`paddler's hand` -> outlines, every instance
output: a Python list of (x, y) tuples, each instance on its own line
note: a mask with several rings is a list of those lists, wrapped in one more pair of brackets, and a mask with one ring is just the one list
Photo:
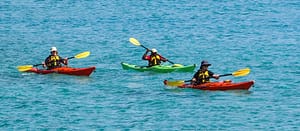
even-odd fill
[(219, 75), (213, 75), (214, 78), (218, 80), (219, 79)]
[(194, 77), (191, 81), (191, 84), (194, 85), (196, 84), (196, 79)]
[(43, 68), (46, 68), (46, 66), (45, 62), (42, 62)]
[(194, 78), (193, 77), (192, 82), (196, 82), (196, 79)]
[(68, 58), (64, 58), (64, 64), (67, 65), (68, 65)]

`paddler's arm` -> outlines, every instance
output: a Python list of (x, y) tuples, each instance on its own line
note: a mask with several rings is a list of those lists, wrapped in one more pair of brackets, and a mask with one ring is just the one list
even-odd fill
[(164, 62), (168, 61), (169, 60), (163, 57), (160, 57), (163, 59), (160, 59)]
[(167, 59), (162, 56), (158, 54), (160, 56), (161, 60), (161, 61), (165, 62), (169, 60)]
[(142, 57), (143, 60), (148, 60), (147, 55), (150, 50), (147, 49), (143, 56)]
[(49, 55), (44, 61), (43, 63), (42, 61), (43, 68), (46, 68), (48, 63), (50, 62), (48, 62), (49, 60)]
[(197, 71), (194, 75), (191, 82), (192, 84), (196, 84), (197, 78), (199, 75), (199, 71)]
[(63, 65), (68, 65), (68, 58), (67, 57), (63, 59), (63, 58), (59, 56), (60, 58), (61, 63), (65, 64)]
[(219, 79), (219, 75), (217, 74), (212, 73), (214, 72), (209, 71), (209, 76), (213, 77), (211, 78)]

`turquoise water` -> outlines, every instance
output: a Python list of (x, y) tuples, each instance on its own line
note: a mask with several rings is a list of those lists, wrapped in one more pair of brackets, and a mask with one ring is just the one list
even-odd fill
[[(93, 130), (97, 129), (112, 130), (260, 130), (299, 130), (300, 120), (299, 100), (300, 52), (300, 2), (295, 0), (281, 1), (271, 1), (267, 0), (257, 1), (181, 1), (177, 0), (160, 2), (152, 1), (97, 1), (93, 0), (85, 1), (59, 1), (27, 0), (15, 1), (1, 0), (0, 5), (0, 49), (1, 53), (0, 86), (0, 130), (39, 130), (43, 129), (74, 130)], [(249, 67), (252, 72), (246, 77), (222, 77), (219, 81), (230, 79), (235, 82), (255, 80), (255, 85), (248, 91), (205, 91), (190, 89), (177, 89), (165, 87), (162, 83), (164, 79), (173, 80), (187, 80), (191, 78), (194, 72), (182, 73), (170, 73), (164, 74), (149, 72), (138, 72), (121, 69), (120, 61), (141, 65), (148, 63), (140, 60), (145, 49), (133, 45), (127, 40), (131, 37), (137, 38), (147, 48), (157, 48), (159, 52), (173, 62), (183, 64), (199, 64), (202, 59), (208, 60), (212, 65), (209, 69), (218, 74), (227, 74), (243, 68)], [(89, 77), (80, 77), (54, 74), (48, 75), (41, 75), (17, 72), (16, 66), (41, 63), (49, 54), (49, 48), (56, 45), (62, 57), (69, 57), (84, 51), (91, 51), (91, 55), (83, 59), (71, 59), (68, 64), (73, 67), (96, 66), (96, 71)]]

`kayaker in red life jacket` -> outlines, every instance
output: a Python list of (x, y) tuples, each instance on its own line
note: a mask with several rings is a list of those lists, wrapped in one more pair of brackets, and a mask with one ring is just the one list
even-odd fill
[(212, 65), (207, 62), (208, 61), (203, 60), (201, 63), (200, 69), (195, 73), (192, 79), (192, 84), (196, 84), (196, 85), (205, 83), (210, 82), (209, 79), (212, 78), (219, 79), (219, 75), (215, 74), (209, 70), (208, 71), (208, 66)]
[[(161, 63), (161, 61), (166, 62), (167, 60), (167, 59), (163, 57), (158, 54), (156, 49), (152, 49), (152, 50), (147, 49), (147, 50), (144, 54), (142, 58), (144, 60), (148, 60), (148, 65), (149, 67), (157, 65), (160, 65)], [(149, 55), (147, 55), (149, 51), (150, 52), (152, 53)]]
[(50, 52), (51, 50), (50, 54), (51, 53), (45, 60), (43, 63), (42, 62), (44, 69), (46, 66), (48, 70), (49, 70), (60, 67), (63, 65), (61, 64), (68, 65), (68, 60), (69, 59), (65, 58), (64, 59), (58, 55), (58, 52), (56, 47), (51, 47)]

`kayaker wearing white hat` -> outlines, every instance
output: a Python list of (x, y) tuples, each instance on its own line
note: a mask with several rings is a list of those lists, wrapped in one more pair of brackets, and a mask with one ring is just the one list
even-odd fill
[[(163, 57), (158, 54), (156, 49), (152, 48), (154, 49), (148, 50), (150, 49), (147, 49), (142, 58), (144, 60), (148, 60), (148, 65), (149, 67), (157, 65), (160, 65), (161, 63), (161, 61), (166, 62), (167, 60), (167, 59)], [(146, 55), (150, 52), (152, 53), (150, 55)]]
[(66, 58), (64, 59), (58, 55), (58, 52), (56, 47), (51, 47), (50, 52), (51, 54), (47, 57), (43, 63), (44, 68), (45, 67), (47, 67), (48, 70), (53, 69), (59, 67), (63, 66), (62, 65), (62, 64), (67, 65), (68, 63), (68, 59)]
[(198, 84), (202, 84), (205, 83), (210, 82), (209, 79), (212, 78), (219, 79), (219, 75), (215, 74), (209, 70), (208, 71), (208, 66), (211, 66), (211, 64), (210, 64), (206, 61), (204, 59), (201, 63), (200, 69), (195, 73), (192, 79), (192, 83), (198, 85)]

